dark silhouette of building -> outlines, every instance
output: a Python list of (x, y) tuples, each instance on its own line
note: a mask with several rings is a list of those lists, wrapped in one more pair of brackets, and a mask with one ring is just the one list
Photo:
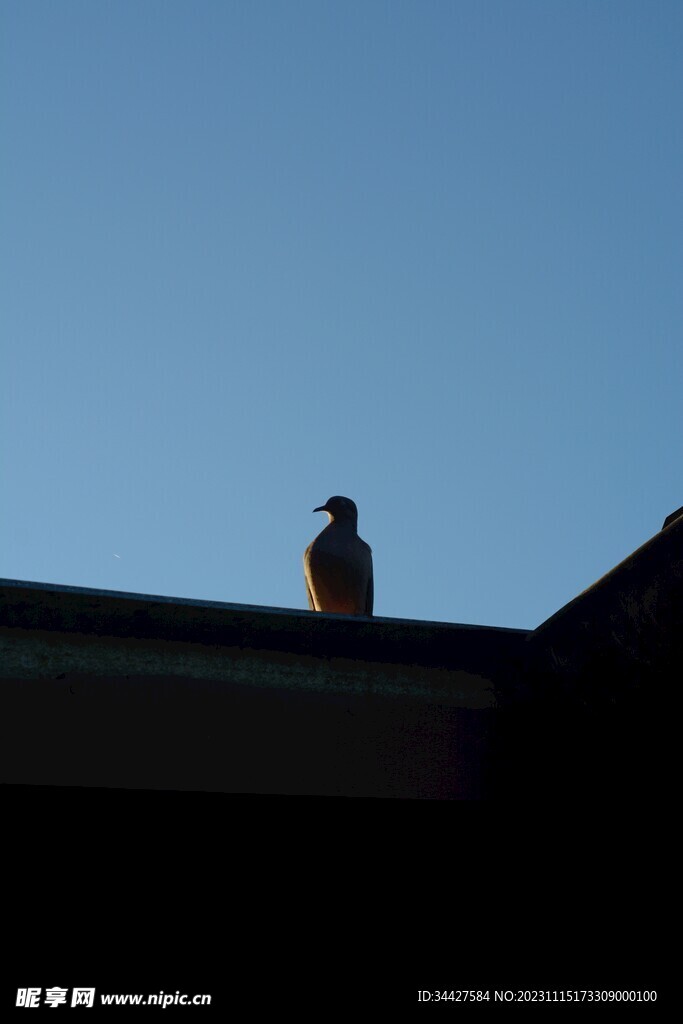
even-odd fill
[(529, 796), (564, 795), (582, 799), (646, 795), (660, 788), (661, 699), (683, 667), (683, 520), (676, 512), (663, 529), (619, 565), (533, 631), (379, 618), (368, 618), (137, 595), (8, 580), (0, 581), (2, 783), (253, 794), (432, 799), (521, 799)]

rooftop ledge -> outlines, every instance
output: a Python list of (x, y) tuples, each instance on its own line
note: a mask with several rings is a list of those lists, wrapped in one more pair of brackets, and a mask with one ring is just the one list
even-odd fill
[[(78, 638), (81, 649), (88, 637), (159, 643), (170, 653), (176, 645), (234, 652), (258, 652), (295, 659), (313, 659), (331, 664), (355, 663), (357, 675), (361, 666), (395, 666), (390, 675), (400, 684), (402, 666), (407, 671), (400, 692), (417, 696), (433, 695), (467, 707), (483, 707), (495, 704), (494, 689), (502, 662), (519, 650), (529, 631), (525, 630), (377, 617), (355, 616), (128, 593), (12, 580), (0, 580), (0, 630), (23, 630), (53, 638), (52, 650), (56, 636)], [(319, 670), (308, 679), (308, 687), (317, 683), (326, 688), (331, 680), (319, 679)], [(1, 673), (6, 676), (10, 667), (6, 661)], [(41, 666), (32, 664), (29, 670), (34, 674)], [(279, 681), (269, 672), (270, 685)], [(51, 665), (43, 664), (43, 671), (48, 674)]]
[(215, 791), (244, 794), (384, 797), (420, 799), (476, 799), (483, 796), (492, 711), (521, 656), (528, 631), (376, 617), (361, 617), (114, 592), (11, 580), (0, 580), (0, 746), (2, 761), (0, 783)]
[(525, 793), (648, 793), (659, 785), (658, 696), (676, 685), (683, 668), (683, 516), (668, 517), (665, 528), (534, 631), (378, 617), (362, 617), (136, 594), (0, 579), (0, 783), (212, 791), (245, 794), (468, 799)]
[(374, 617), (360, 617), (133, 594), (2, 579), (0, 585), (0, 717), (1, 783), (216, 791), (246, 794), (470, 799), (482, 796), (491, 714), (514, 661), (520, 660), (527, 631)]

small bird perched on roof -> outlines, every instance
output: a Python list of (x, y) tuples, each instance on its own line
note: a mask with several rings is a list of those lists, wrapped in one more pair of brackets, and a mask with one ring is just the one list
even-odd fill
[(304, 552), (304, 569), (309, 608), (318, 611), (372, 616), (374, 595), (372, 556), (371, 547), (358, 536), (357, 529), (358, 512), (355, 503), (347, 497), (333, 495), (325, 504), (313, 510), (327, 512), (330, 522)]

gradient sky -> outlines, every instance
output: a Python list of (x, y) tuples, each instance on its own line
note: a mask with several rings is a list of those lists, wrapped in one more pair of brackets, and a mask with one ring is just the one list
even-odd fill
[(306, 608), (301, 553), (327, 519), (310, 511), (337, 492), (359, 504), (359, 533), (373, 546), (377, 615), (518, 627), (536, 626), (651, 536), (683, 501), (682, 467), (683, 5), (677, 0), (506, 0), (389, 2), (341, 0), (0, 0), (2, 476), (0, 577), (259, 605)]

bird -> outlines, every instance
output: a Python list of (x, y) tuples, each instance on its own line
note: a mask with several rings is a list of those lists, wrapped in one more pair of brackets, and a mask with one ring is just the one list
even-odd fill
[(325, 504), (314, 509), (313, 512), (326, 512), (330, 522), (307, 548), (303, 557), (305, 578), (309, 609), (316, 611), (372, 616), (373, 612), (374, 592), (372, 553), (370, 546), (357, 535), (358, 510), (355, 502), (347, 497), (337, 495), (329, 498)]

